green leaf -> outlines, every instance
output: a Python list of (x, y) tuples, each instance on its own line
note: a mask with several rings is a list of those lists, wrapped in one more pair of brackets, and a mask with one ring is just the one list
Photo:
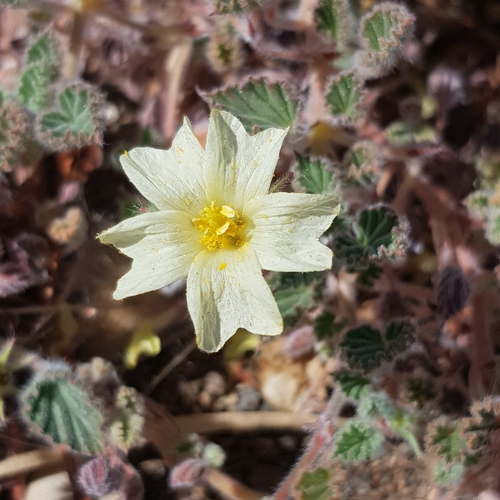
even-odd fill
[(18, 89), (18, 94), (20, 102), (26, 106), (31, 111), (35, 112), (40, 110), (47, 104), (49, 96), (49, 91), (48, 86), (50, 83), (50, 69), (41, 63), (29, 67), (22, 73), (20, 80), (20, 85)]
[(74, 89), (68, 88), (61, 94), (59, 99), (60, 109), (44, 115), (41, 121), (42, 128), (46, 129), (50, 129), (54, 137), (63, 138), (70, 129), (74, 134), (83, 133), (91, 136), (93, 130), (92, 115), (89, 109), (88, 102), (88, 93), (85, 91), (75, 92)]
[(500, 209), (496, 207), (492, 208), (490, 207), (487, 214), (486, 235), (487, 239), (494, 245), (500, 245)]
[(385, 352), (385, 344), (380, 332), (368, 325), (364, 325), (350, 330), (346, 333), (344, 341), (340, 345), (344, 350), (347, 358), (353, 361), (360, 366), (365, 369), (378, 365)]
[(434, 128), (426, 124), (422, 124), (416, 127), (411, 126), (407, 123), (402, 121), (395, 121), (385, 130), (388, 141), (392, 144), (398, 146), (407, 146), (426, 142), (427, 143), (437, 143), (437, 137)]
[(366, 266), (364, 269), (360, 269), (357, 277), (356, 282), (359, 287), (365, 287), (370, 288), (374, 286), (374, 282), (380, 277), (384, 269), (374, 261), (368, 261)]
[(319, 468), (311, 472), (307, 472), (303, 473), (295, 488), (298, 491), (302, 492), (301, 500), (327, 500), (331, 499), (333, 495), (333, 491), (329, 484), (331, 479), (330, 474), (325, 468)]
[(65, 444), (77, 451), (95, 453), (101, 450), (103, 443), (103, 437), (101, 429), (103, 418), (95, 406), (90, 402), (88, 394), (76, 383), (66, 371), (49, 371), (43, 372), (26, 387), (21, 396), (23, 415), (29, 426), (38, 432), (50, 438), (55, 442)]
[(331, 338), (342, 330), (346, 326), (347, 322), (346, 320), (335, 321), (336, 317), (335, 315), (328, 311), (325, 311), (314, 320), (314, 332), (318, 340), (323, 340)]
[(337, 217), (327, 233), (330, 239), (337, 262), (344, 258), (348, 272), (360, 272), (367, 271), (366, 275), (360, 277), (361, 282), (366, 282), (369, 287), (379, 273), (379, 268), (371, 265), (370, 261), (377, 263), (383, 258), (403, 257), (407, 242), (407, 225), (404, 219), (398, 218), (388, 207), (380, 206), (375, 208), (363, 210), (359, 216), (359, 220), (351, 226), (345, 216), (341, 220)]
[(438, 460), (435, 467), (433, 480), (437, 485), (446, 486), (457, 485), (463, 480), (463, 476), (465, 468), (463, 464), (459, 463), (448, 464), (444, 461)]
[(339, 44), (344, 44), (352, 34), (354, 21), (348, 0), (320, 0), (319, 5), (315, 12), (317, 28), (327, 32), (332, 40)]
[(380, 174), (380, 159), (379, 161), (380, 154), (373, 143), (366, 141), (360, 141), (355, 143), (350, 154), (347, 157), (347, 179), (361, 185), (375, 184)]
[(348, 397), (355, 400), (359, 400), (368, 394), (370, 387), (370, 383), (369, 379), (363, 376), (361, 372), (350, 370), (342, 370), (333, 374), (334, 377), (340, 385), (343, 391), (346, 395)]
[(361, 20), (360, 31), (362, 41), (372, 50), (376, 52), (384, 52), (393, 49), (401, 49), (402, 45), (409, 34), (412, 25), (414, 21), (414, 16), (401, 5), (389, 2), (384, 2), (379, 4)]
[(358, 79), (353, 71), (340, 74), (340, 75), (332, 80), (328, 86), (330, 90), (326, 96), (326, 100), (334, 117), (344, 121), (350, 122), (359, 117), (360, 107), (362, 100), (362, 94), (361, 83)]
[(354, 227), (358, 243), (363, 247), (369, 250), (369, 254), (377, 254), (380, 246), (389, 247), (393, 242), (393, 236), (392, 231), (397, 225), (398, 220), (397, 216), (388, 209), (384, 207), (380, 207), (362, 211), (359, 217), (358, 223)]
[(306, 193), (315, 194), (331, 193), (332, 191), (330, 187), (332, 179), (332, 173), (326, 170), (321, 160), (313, 160), (309, 157), (302, 157), (298, 156), (297, 170), (300, 174), (298, 181), (301, 186), (306, 190)]
[(385, 331), (384, 337), (387, 344), (386, 351), (386, 358), (391, 359), (398, 353), (403, 351), (414, 341), (416, 330), (415, 326), (411, 321), (405, 320), (400, 320), (398, 321), (394, 321), (389, 324)]
[(462, 461), (463, 458), (467, 450), (467, 441), (463, 436), (458, 423), (446, 422), (447, 423), (438, 424), (432, 429), (429, 441), (429, 445), (433, 447), (440, 456), (444, 457), (447, 463)]
[(49, 102), (49, 85), (56, 79), (58, 71), (59, 54), (58, 47), (55, 40), (49, 33), (45, 33), (36, 40), (27, 51), (27, 55), (26, 68), (21, 75), (18, 91), (19, 100), (31, 111), (36, 112), (41, 110)]
[(274, 296), (281, 314), (284, 319), (292, 318), (296, 316), (299, 308), (307, 309), (312, 306), (313, 288), (302, 285), (298, 287), (284, 289), (274, 292)]
[(381, 449), (384, 439), (381, 433), (376, 430), (368, 424), (363, 422), (357, 421), (353, 419), (338, 430), (335, 435), (336, 449), (334, 453), (335, 458), (339, 456), (346, 461), (358, 462), (366, 459), (375, 457)]
[(389, 422), (396, 417), (397, 411), (387, 393), (383, 391), (379, 391), (375, 392), (371, 392), (361, 399), (357, 409), (357, 412), (360, 418), (369, 420), (374, 419), (382, 419)]
[(38, 139), (52, 149), (75, 148), (94, 142), (98, 142), (104, 125), (99, 115), (103, 100), (100, 94), (89, 86), (74, 85), (66, 88), (59, 96), (57, 109), (41, 116), (38, 126)]
[(284, 129), (291, 126), (295, 122), (298, 101), (290, 99), (283, 86), (279, 83), (269, 84), (262, 78), (258, 80), (250, 80), (241, 88), (234, 86), (208, 95), (212, 102), (235, 115), (249, 132), (256, 126), (263, 130), (270, 128), (280, 128)]
[(56, 41), (49, 33), (45, 33), (36, 40), (27, 51), (27, 64), (30, 65), (39, 63), (43, 63), (47, 66), (57, 68), (59, 55)]
[(473, 213), (476, 216), (482, 217), (487, 216), (490, 203), (490, 197), (493, 195), (494, 191), (490, 190), (485, 190), (481, 189), (472, 192), (463, 202)]

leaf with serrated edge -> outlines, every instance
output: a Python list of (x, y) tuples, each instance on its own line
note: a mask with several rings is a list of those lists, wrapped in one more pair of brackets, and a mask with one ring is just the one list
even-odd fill
[(275, 292), (274, 296), (281, 314), (284, 319), (296, 316), (298, 307), (309, 308), (312, 304), (313, 289), (311, 287), (299, 286), (299, 287), (283, 289)]
[(347, 121), (352, 121), (358, 117), (362, 98), (361, 84), (355, 73), (351, 71), (340, 75), (331, 80), (327, 88), (330, 89), (326, 97), (327, 102), (334, 117)]
[(292, 126), (296, 118), (298, 101), (290, 99), (283, 86), (279, 83), (269, 84), (263, 78), (249, 81), (241, 88), (232, 87), (207, 95), (210, 100), (238, 118), (249, 133), (256, 126), (263, 130), (270, 128), (286, 128)]
[(308, 157), (302, 157), (298, 156), (297, 170), (300, 175), (297, 182), (304, 188), (306, 193), (315, 194), (331, 193), (330, 185), (332, 180), (332, 173), (326, 170), (324, 164), (319, 160), (313, 160)]
[(364, 325), (350, 330), (346, 334), (344, 340), (340, 345), (345, 351), (348, 359), (352, 358), (364, 368), (368, 368), (372, 365), (378, 364), (380, 357), (384, 354), (385, 346), (381, 333), (377, 330), (368, 325)]
[(316, 22), (318, 30), (326, 31), (334, 42), (341, 44), (345, 43), (352, 34), (354, 21), (350, 6), (347, 0), (320, 0), (319, 5), (315, 12), (316, 16)]
[(384, 440), (383, 436), (371, 426), (363, 422), (352, 420), (340, 428), (335, 435), (336, 447), (334, 454), (335, 457), (341, 457), (346, 461), (358, 462), (368, 458), (372, 458), (376, 456), (381, 448)]
[(67, 149), (73, 147), (82, 147), (87, 144), (99, 141), (104, 125), (100, 112), (103, 102), (103, 98), (99, 92), (91, 86), (74, 84), (68, 87), (59, 94), (58, 105), (56, 109), (41, 116), (37, 122), (36, 130), (37, 140), (51, 149)]
[(295, 488), (295, 489), (302, 492), (301, 500), (327, 500), (332, 499), (333, 491), (329, 484), (330, 478), (331, 480), (330, 474), (325, 468), (319, 468), (311, 472), (305, 472), (300, 479)]
[(363, 376), (361, 372), (350, 370), (342, 370), (333, 374), (334, 377), (340, 385), (347, 397), (357, 400), (364, 396), (368, 393), (370, 387), (370, 383), (369, 379)]

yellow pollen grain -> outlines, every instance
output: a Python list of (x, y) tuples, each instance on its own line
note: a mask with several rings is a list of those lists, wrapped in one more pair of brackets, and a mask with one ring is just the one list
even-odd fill
[(221, 263), (219, 267), (219, 271), (220, 269), (221, 271), (225, 269), (226, 269), (227, 265), (226, 263)]
[(210, 251), (214, 251), (224, 249), (234, 249), (240, 247), (245, 243), (244, 238), (243, 231), (245, 224), (244, 218), (232, 207), (225, 205), (216, 205), (216, 201), (212, 201), (209, 205), (205, 206), (200, 212), (199, 217), (192, 219), (192, 224), (201, 232), (201, 243)]
[(184, 152), (185, 151), (181, 148), (178, 148), (177, 151), (179, 154), (183, 154)]
[(124, 150), (123, 153), (123, 155), (128, 156), (129, 156), (129, 154), (127, 150)]

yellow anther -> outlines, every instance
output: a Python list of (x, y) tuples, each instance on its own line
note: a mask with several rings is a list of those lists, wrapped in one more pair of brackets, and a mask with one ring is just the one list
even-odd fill
[(208, 250), (213, 251), (223, 249), (231, 249), (241, 246), (244, 242), (242, 232), (244, 225), (244, 220), (235, 209), (226, 205), (218, 206), (212, 201), (211, 204), (204, 207), (198, 218), (192, 219), (192, 224), (202, 233), (201, 242), (205, 245)]

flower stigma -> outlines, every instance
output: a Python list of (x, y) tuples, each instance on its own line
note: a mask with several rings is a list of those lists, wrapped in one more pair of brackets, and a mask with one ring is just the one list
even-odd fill
[(200, 213), (200, 217), (192, 219), (192, 223), (202, 234), (201, 241), (209, 251), (214, 251), (222, 249), (232, 249), (243, 246), (244, 240), (242, 233), (245, 223), (244, 219), (236, 210), (229, 206), (225, 205), (217, 206), (215, 201), (211, 201), (210, 205), (205, 206)]

